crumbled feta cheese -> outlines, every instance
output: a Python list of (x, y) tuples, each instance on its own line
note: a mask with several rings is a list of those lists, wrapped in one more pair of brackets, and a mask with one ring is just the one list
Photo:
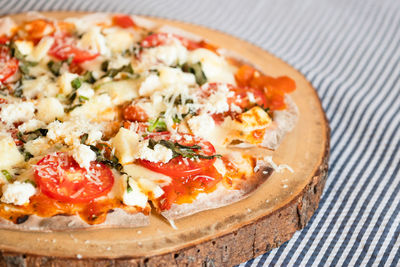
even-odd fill
[(25, 143), (24, 148), (25, 150), (35, 156), (37, 156), (45, 154), (51, 147), (51, 146), (48, 142), (48, 140), (49, 139), (41, 137), (43, 138), (39, 138), (32, 140), (31, 140)]
[(172, 159), (173, 155), (172, 150), (171, 150), (164, 146), (159, 144), (155, 144), (154, 149), (148, 148), (149, 142), (150, 141), (146, 140), (144, 141), (139, 143), (138, 148), (138, 152), (136, 156), (137, 158), (147, 160), (153, 162), (159, 162), (166, 163), (170, 161)]
[(86, 83), (83, 83), (79, 89), (78, 88), (77, 93), (78, 97), (81, 96), (85, 97), (89, 99), (95, 94), (93, 89)]
[(119, 132), (112, 138), (111, 143), (113, 148), (115, 148), (115, 153), (121, 164), (126, 164), (134, 161), (135, 157), (135, 155), (137, 152), (137, 147), (139, 140), (139, 136), (138, 134), (134, 132), (124, 128), (120, 128)]
[(247, 92), (247, 94), (249, 102), (254, 103), (256, 103), (256, 99), (255, 98), (254, 93), (250, 92)]
[(226, 85), (227, 84), (219, 84), (217, 88), (217, 91), (213, 92), (208, 98), (201, 99), (200, 103), (200, 107), (204, 112), (213, 114), (216, 113), (222, 113), (228, 111), (230, 107), (228, 103), (229, 89)]
[(24, 79), (22, 83), (23, 93), (25, 97), (29, 99), (38, 98), (42, 96), (54, 96), (58, 93), (59, 89), (56, 84), (56, 83), (51, 80), (48, 75), (44, 75), (47, 71), (43, 70), (40, 65), (31, 68), (32, 75), (33, 73), (40, 75), (40, 76), (34, 79)]
[(57, 98), (53, 97), (48, 97), (50, 98), (43, 98), (39, 100), (36, 107), (37, 107), (37, 118), (47, 123), (54, 121), (54, 119), (58, 118), (59, 119), (63, 117), (64, 115), (64, 108), (63, 106)]
[(213, 119), (209, 114), (204, 113), (197, 116), (190, 118), (187, 122), (190, 128), (194, 135), (201, 137), (205, 139), (209, 139), (208, 136), (214, 131), (215, 123)]
[(74, 149), (72, 155), (75, 160), (80, 166), (82, 168), (84, 168), (88, 170), (90, 168), (90, 164), (91, 162), (96, 160), (96, 154), (94, 151), (93, 152), (89, 146), (82, 144), (81, 144), (76, 148)]
[(0, 114), (1, 120), (5, 122), (10, 125), (15, 122), (23, 122), (28, 121), (34, 117), (35, 107), (33, 103), (29, 102), (20, 102), (18, 103), (8, 104), (4, 104), (2, 107)]
[(142, 55), (142, 59), (141, 59), (144, 64), (152, 65), (157, 64), (161, 62), (169, 66), (184, 64), (187, 60), (188, 52), (185, 47), (181, 45), (179, 41), (176, 41), (175, 44), (158, 46), (153, 48), (145, 49)]
[(80, 117), (73, 117), (69, 120), (64, 122), (55, 121), (51, 123), (47, 126), (48, 131), (46, 136), (51, 140), (57, 142), (55, 141), (60, 141), (66, 144), (70, 145), (79, 144), (80, 142), (80, 136), (91, 131), (100, 131), (102, 127), (98, 124), (93, 123), (89, 123)]
[(22, 155), (19, 151), (12, 137), (8, 134), (8, 135), (4, 134), (0, 134), (0, 169), (8, 169), (15, 165), (16, 165), (24, 161), (24, 157)]
[(180, 83), (189, 85), (193, 85), (196, 84), (195, 76), (191, 73), (186, 73), (182, 72), (182, 70), (178, 68), (164, 67), (160, 67), (159, 70), (160, 75), (159, 77), (160, 81), (164, 86), (168, 86)]
[(15, 181), (15, 182), (11, 184), (7, 184), (3, 185), (2, 190), (3, 194), (0, 200), (4, 203), (17, 205), (21, 205), (28, 204), (29, 202), (30, 197), (36, 194), (36, 189), (32, 184), (28, 183), (22, 183), (18, 181)]
[(153, 92), (161, 87), (161, 83), (159, 77), (155, 74), (150, 74), (150, 75), (146, 77), (146, 79), (142, 82), (140, 87), (139, 90), (139, 95), (142, 96), (148, 96), (152, 94)]
[(32, 119), (24, 123), (17, 127), (20, 132), (29, 132), (37, 130), (37, 129), (45, 127), (47, 125), (43, 121), (35, 119)]
[[(124, 191), (123, 189), (122, 199), (124, 204), (130, 206), (137, 206), (143, 208), (145, 208), (147, 204), (148, 199), (146, 195), (142, 192), (141, 191), (138, 185), (135, 181), (135, 180), (124, 175), (124, 179), (121, 179), (121, 180), (123, 184)], [(129, 188), (128, 190), (128, 186), (129, 184)]]
[(87, 143), (92, 144), (101, 139), (103, 135), (103, 133), (99, 130), (95, 129), (91, 129), (90, 131), (89, 129)]

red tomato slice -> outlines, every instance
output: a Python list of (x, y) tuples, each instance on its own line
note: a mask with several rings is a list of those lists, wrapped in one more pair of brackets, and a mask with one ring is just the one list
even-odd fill
[(9, 38), (7, 36), (3, 35), (1, 36), (0, 37), (0, 44), (6, 44), (9, 40)]
[(184, 46), (189, 50), (193, 50), (202, 47), (201, 43), (193, 41), (189, 39), (175, 34), (169, 33), (155, 33), (148, 36), (141, 42), (141, 46), (145, 48), (156, 47), (158, 46), (165, 45), (172, 42), (173, 39), (178, 39), (182, 44)]
[(13, 75), (18, 69), (18, 66), (19, 62), (16, 58), (12, 58), (10, 55), (9, 49), (8, 48), (4, 46), (0, 46), (0, 82), (3, 82)]
[(114, 24), (120, 27), (124, 28), (135, 27), (136, 25), (131, 17), (127, 15), (118, 15), (114, 16), (112, 20), (113, 20), (113, 24)]
[(88, 202), (94, 199), (107, 194), (112, 188), (114, 181), (114, 177), (109, 167), (101, 163), (96, 162), (92, 162), (89, 173), (86, 169), (80, 167), (76, 161), (72, 157), (65, 153), (60, 152), (54, 155), (47, 155), (38, 162), (35, 169), (35, 179), (42, 193), (49, 197), (62, 202), (73, 203), (83, 203)]
[(75, 63), (83, 63), (81, 62), (92, 60), (99, 56), (99, 53), (93, 53), (76, 47), (75, 41), (72, 37), (66, 36), (57, 37), (53, 45), (48, 53), (52, 56), (60, 60), (66, 60), (72, 57), (72, 62)]
[[(138, 161), (142, 166), (154, 171), (164, 174), (171, 177), (186, 177), (190, 175), (198, 174), (204, 170), (208, 168), (215, 162), (215, 158), (211, 159), (193, 159), (183, 158), (181, 155), (172, 159), (166, 163), (157, 163), (146, 160), (140, 159)], [(180, 140), (171, 140), (171, 135), (166, 132), (161, 132), (159, 133), (153, 133), (149, 134), (148, 138), (151, 138), (157, 141), (162, 139), (166, 140), (170, 140), (179, 143), (180, 145), (189, 146), (198, 145), (202, 148), (195, 152), (206, 156), (210, 156), (215, 154), (215, 149), (211, 143), (202, 139), (189, 134), (183, 135), (178, 135), (181, 136)]]

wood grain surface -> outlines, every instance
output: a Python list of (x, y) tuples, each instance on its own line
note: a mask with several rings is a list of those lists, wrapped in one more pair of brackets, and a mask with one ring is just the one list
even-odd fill
[[(271, 76), (287, 75), (296, 81), (297, 89), (292, 95), (300, 111), (299, 122), (293, 131), (287, 135), (279, 148), (271, 154), (277, 164), (288, 164), (295, 172), (275, 173), (247, 199), (222, 208), (202, 212), (176, 221), (176, 225), (178, 229), (174, 230), (166, 221), (152, 213), (150, 220), (150, 226), (131, 229), (100, 229), (45, 233), (16, 231), (0, 229), (0, 266), (172, 266), (230, 266), (250, 259), (280, 245), (290, 239), (294, 232), (304, 227), (316, 209), (324, 186), (328, 168), (329, 144), (329, 126), (318, 97), (311, 85), (299, 72), (281, 60), (253, 45), (217, 31), (185, 23), (154, 18), (148, 18), (160, 23), (178, 27), (203, 37), (210, 42), (237, 54)], [(80, 13), (52, 12), (44, 15), (59, 18), (82, 15)], [(13, 15), (15, 19), (24, 19), (25, 14)]]

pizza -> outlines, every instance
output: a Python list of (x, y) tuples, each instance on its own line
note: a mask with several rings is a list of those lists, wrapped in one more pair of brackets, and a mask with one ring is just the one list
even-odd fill
[(57, 20), (38, 15), (26, 16), (26, 21), (17, 23), (7, 16), (0, 21), (0, 228), (35, 230), (42, 231), (97, 227), (135, 227), (149, 224), (149, 216), (152, 209), (171, 222), (194, 213), (231, 204), (248, 196), (275, 171), (291, 168), (286, 165), (278, 165), (263, 152), (277, 149), (283, 138), (296, 125), (299, 111), (289, 94), (297, 88), (295, 82), (287, 76), (271, 77), (237, 57), (197, 36), (169, 26), (158, 25), (144, 18), (126, 15), (96, 14)]

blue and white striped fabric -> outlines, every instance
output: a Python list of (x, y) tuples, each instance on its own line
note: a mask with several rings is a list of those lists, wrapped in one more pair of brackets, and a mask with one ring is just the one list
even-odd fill
[(209, 0), (193, 1), (160, 0), (156, 1), (102, 0), (43, 0), (37, 1), (15, 0), (0, 0), (0, 14), (14, 13), (32, 10), (76, 10), (121, 12), (157, 16), (185, 21), (217, 29), (246, 40), (255, 44), (285, 60), (303, 73), (318, 91), (332, 128), (330, 168), (327, 182), (319, 208), (305, 229), (296, 233), (292, 239), (280, 247), (241, 265), (248, 266), (393, 266), (400, 266), (400, 106), (400, 1), (363, 0), (355, 1), (338, 0), (272, 1)]

